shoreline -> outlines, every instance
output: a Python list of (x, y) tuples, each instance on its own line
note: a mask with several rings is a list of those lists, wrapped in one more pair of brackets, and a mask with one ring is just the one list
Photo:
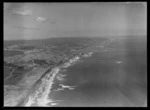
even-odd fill
[(53, 67), (49, 67), (43, 75), (41, 75), (41, 76), (32, 86), (30, 90), (32, 91), (28, 91), (28, 93), (27, 98), (26, 98), (19, 102), (20, 103), (16, 105), (18, 106), (23, 106), (26, 102), (29, 96), (30, 95), (34, 93), (37, 87), (37, 84), (41, 82), (41, 77), (42, 79), (45, 75), (46, 74), (51, 71)]
[[(49, 104), (53, 105), (51, 103), (55, 101), (52, 101), (50, 98), (49, 100), (49, 95), (51, 92), (52, 86), (54, 82), (53, 82), (56, 76), (62, 68), (67, 68), (73, 64), (73, 63), (77, 62), (80, 58), (79, 56), (75, 56), (75, 57), (71, 59), (67, 62), (57, 67), (54, 67), (46, 71), (42, 76), (37, 82), (37, 83), (35, 83), (35, 87), (33, 88), (35, 88), (33, 92), (29, 94), (27, 99), (25, 99), (23, 106), (33, 106), (31, 105), (38, 106), (48, 106), (48, 104)], [(38, 83), (40, 83), (41, 84), (36, 84)], [(37, 90), (36, 88), (37, 86)]]
[[(52, 104), (57, 101), (53, 101), (48, 97), (51, 92), (52, 86), (54, 82), (53, 82), (55, 78), (59, 72), (60, 71), (65, 68), (67, 68), (75, 64), (76, 64), (76, 62), (80, 60), (81, 57), (83, 57), (87, 58), (83, 55), (77, 55), (79, 56), (74, 56), (74, 57), (70, 59), (66, 62), (62, 64), (55, 66), (47, 68), (47, 69), (35, 83), (26, 91), (28, 93), (24, 93), (27, 95), (23, 98), (23, 96), (18, 103), (17, 105), (17, 102), (15, 106), (50, 106), (50, 103), (52, 106)], [(86, 53), (88, 56), (89, 58), (93, 53), (94, 52), (90, 52)], [(43, 103), (40, 103), (41, 102)]]

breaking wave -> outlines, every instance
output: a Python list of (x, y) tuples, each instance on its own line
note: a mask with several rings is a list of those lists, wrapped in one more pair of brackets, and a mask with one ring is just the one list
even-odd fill
[(88, 54), (83, 55), (83, 57), (88, 57), (92, 56), (93, 52), (89, 52)]

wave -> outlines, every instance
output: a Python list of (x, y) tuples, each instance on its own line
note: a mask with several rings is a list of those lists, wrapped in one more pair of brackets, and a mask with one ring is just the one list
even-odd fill
[(72, 86), (61, 84), (58, 85), (62, 87), (58, 88), (55, 90), (53, 91), (60, 91), (66, 89), (73, 90), (78, 86)]
[(83, 57), (88, 57), (92, 56), (93, 52), (89, 52), (88, 54), (84, 54)]
[(76, 89), (74, 88), (78, 86), (70, 86), (62, 84), (58, 84), (64, 89), (64, 88), (68, 88), (70, 90)]
[(76, 62), (81, 58), (77, 56), (73, 57), (75, 58), (68, 60), (70, 61), (66, 63), (61, 67), (64, 68), (68, 68), (70, 66), (72, 66), (70, 65)]

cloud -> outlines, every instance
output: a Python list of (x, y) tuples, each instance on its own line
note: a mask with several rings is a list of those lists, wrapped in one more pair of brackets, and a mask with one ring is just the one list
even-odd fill
[(43, 17), (38, 17), (37, 16), (36, 21), (41, 22), (45, 21), (47, 19)]
[(25, 16), (26, 15), (32, 15), (32, 10), (22, 10), (24, 11), (18, 10), (14, 10), (11, 12), (16, 14)]

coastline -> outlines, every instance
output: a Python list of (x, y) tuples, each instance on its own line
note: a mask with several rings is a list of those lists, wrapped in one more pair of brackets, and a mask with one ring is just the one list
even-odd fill
[[(20, 96), (19, 100), (17, 97), (17, 101), (14, 102), (16, 103), (10, 106), (31, 106), (35, 104), (36, 103), (35, 100), (38, 100), (37, 105), (34, 106), (47, 106), (48, 103), (55, 102), (51, 100), (48, 97), (48, 96), (51, 92), (52, 84), (53, 86), (53, 81), (55, 78), (57, 74), (60, 70), (64, 68), (68, 68), (68, 67), (73, 65), (79, 60), (81, 56), (83, 57), (85, 56), (79, 55), (77, 56), (76, 56), (70, 59), (69, 61), (59, 65), (55, 67), (55, 66), (47, 68), (43, 74), (37, 79), (37, 81), (32, 84), (30, 84), (30, 82), (33, 83), (30, 80), (34, 81), (32, 79), (32, 75), (30, 79), (26, 81), (26, 78), (24, 79), (18, 84), (17, 85), (21, 87), (22, 86), (26, 86), (27, 90), (22, 90), (21, 94), (24, 94), (24, 96)], [(43, 92), (44, 88), (47, 88), (45, 92), (45, 96), (44, 93), (43, 94), (43, 98), (39, 98), (41, 93), (42, 92)], [(25, 77), (30, 77), (30, 76), (31, 75), (27, 76)], [(39, 103), (40, 101), (44, 103)], [(37, 69), (36, 71), (38, 72)], [(5, 104), (8, 105), (10, 104)], [(88, 53), (87, 54), (88, 56)], [(37, 92), (38, 91), (40, 92)]]
[(48, 106), (49, 102), (52, 106), (52, 102), (55, 102), (52, 100), (48, 98), (50, 97), (48, 97), (51, 92), (52, 86), (54, 82), (52, 81), (54, 80), (56, 76), (62, 68), (67, 68), (73, 64), (73, 63), (77, 62), (80, 58), (79, 56), (75, 56), (75, 57), (71, 59), (67, 62), (57, 67), (54, 67), (46, 71), (41, 77), (35, 84), (33, 87), (35, 86), (35, 89), (32, 90), (35, 90), (31, 92), (28, 96), (28, 97), (24, 103), (23, 106)]

